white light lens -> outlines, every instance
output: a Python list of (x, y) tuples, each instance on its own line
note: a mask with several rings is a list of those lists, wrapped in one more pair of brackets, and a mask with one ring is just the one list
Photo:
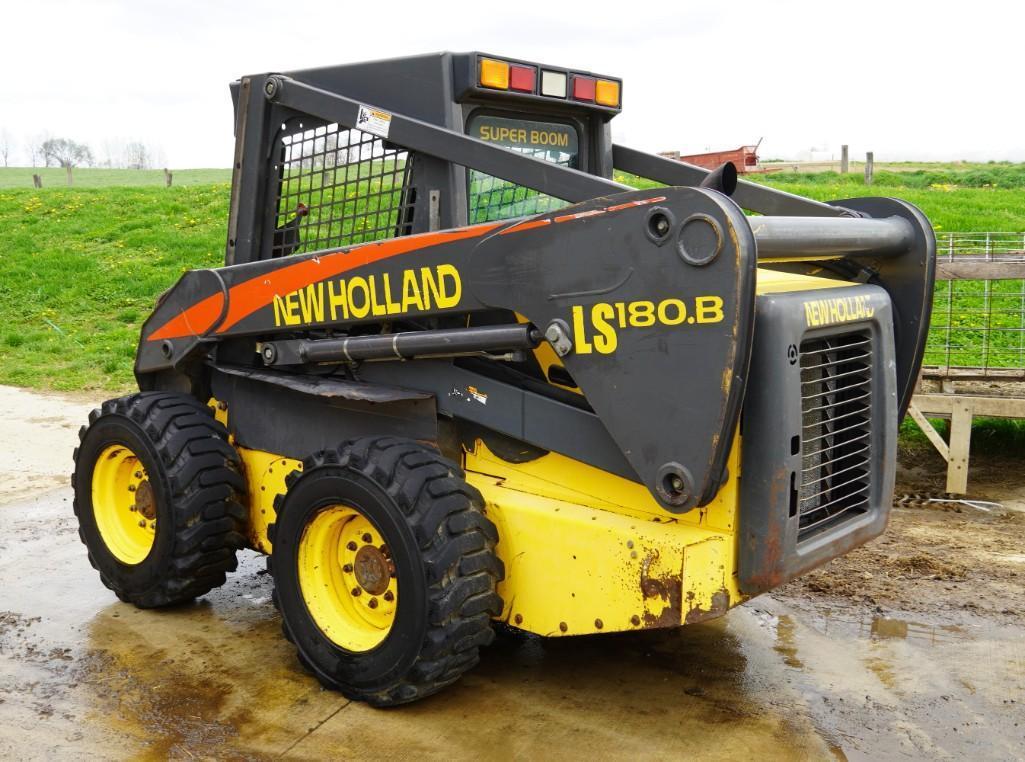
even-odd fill
[(556, 97), (565, 98), (567, 90), (567, 77), (565, 73), (549, 71), (542, 71), (541, 84), (541, 91), (542, 95)]

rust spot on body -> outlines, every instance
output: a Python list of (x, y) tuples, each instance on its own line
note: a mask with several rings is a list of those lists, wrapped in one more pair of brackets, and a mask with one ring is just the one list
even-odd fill
[(693, 624), (722, 616), (728, 611), (730, 599), (728, 591), (724, 588), (713, 594), (709, 609), (703, 609), (699, 606), (694, 606), (688, 611), (684, 621), (685, 624)]
[(661, 575), (652, 575), (650, 567), (658, 557), (658, 551), (648, 552), (641, 569), (640, 588), (645, 599), (653, 599), (658, 598), (665, 602), (663, 609), (658, 615), (648, 611), (644, 612), (644, 627), (649, 628), (655, 628), (677, 626), (681, 623), (682, 607), (682, 575), (665, 574)]

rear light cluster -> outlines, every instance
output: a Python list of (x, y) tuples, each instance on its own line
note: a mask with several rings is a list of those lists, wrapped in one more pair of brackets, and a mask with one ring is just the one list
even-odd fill
[(479, 61), (479, 85), (490, 89), (510, 91), (578, 101), (614, 108), (620, 108), (621, 87), (618, 81), (548, 69), (526, 64), (514, 63), (482, 57)]

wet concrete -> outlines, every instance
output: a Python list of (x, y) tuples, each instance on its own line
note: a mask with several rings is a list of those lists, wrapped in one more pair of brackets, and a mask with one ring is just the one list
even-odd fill
[(613, 756), (788, 759), (933, 758), (1014, 759), (1025, 750), (1025, 644), (1018, 629), (981, 620), (952, 624), (886, 616), (861, 621), (842, 610), (803, 614), (770, 597), (762, 597), (718, 621), (671, 631), (553, 640), (505, 636), (484, 652), (482, 665), (452, 689), (424, 702), (396, 710), (374, 710), (322, 689), (302, 671), (280, 633), (261, 559), (249, 553), (228, 584), (195, 604), (165, 611), (143, 612), (116, 601), (88, 565), (70, 514), (70, 491), (62, 488), (35, 500), (0, 505), (0, 756), (8, 758), (81, 756), (293, 758), (411, 756), (447, 758), (566, 756), (576, 758)]
[[(271, 582), (261, 558), (248, 552), (226, 585), (192, 605), (148, 613), (120, 603), (100, 583), (79, 541), (66, 485), (38, 495), (68, 463), (79, 411), (70, 405), (50, 415), (49, 429), (35, 426), (33, 447), (57, 457), (25, 459), (12, 447), (0, 452), (0, 482), (39, 477), (36, 499), (20, 499), (21, 490), (0, 491), (0, 759), (111, 758), (510, 758), (793, 759), (1025, 759), (1025, 647), (1020, 620), (966, 613), (881, 610), (803, 591), (762, 597), (713, 622), (667, 631), (548, 640), (503, 634), (483, 655), (481, 665), (448, 691), (412, 706), (377, 711), (320, 688), (298, 665), (270, 601)], [(10, 416), (39, 416), (12, 405)], [(0, 424), (0, 439), (9, 438), (9, 419)]]

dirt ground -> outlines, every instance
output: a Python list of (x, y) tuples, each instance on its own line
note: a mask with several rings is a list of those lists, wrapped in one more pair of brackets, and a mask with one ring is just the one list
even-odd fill
[[(127, 758), (368, 758), (489, 759), (638, 757), (656, 759), (1025, 759), (1025, 475), (1017, 461), (972, 460), (972, 496), (1002, 504), (983, 508), (918, 501), (895, 509), (887, 535), (803, 578), (733, 610), (720, 620), (676, 630), (547, 640), (503, 635), (483, 653), (481, 665), (450, 690), (418, 704), (395, 710), (374, 710), (319, 687), (298, 665), (269, 599), (272, 586), (259, 557), (248, 552), (225, 586), (191, 605), (148, 613), (120, 603), (100, 585), (77, 538), (66, 478), (76, 431), (91, 405), (87, 400), (0, 389), (0, 759)], [(942, 468), (929, 453), (905, 454), (897, 491), (922, 495), (943, 488)]]

